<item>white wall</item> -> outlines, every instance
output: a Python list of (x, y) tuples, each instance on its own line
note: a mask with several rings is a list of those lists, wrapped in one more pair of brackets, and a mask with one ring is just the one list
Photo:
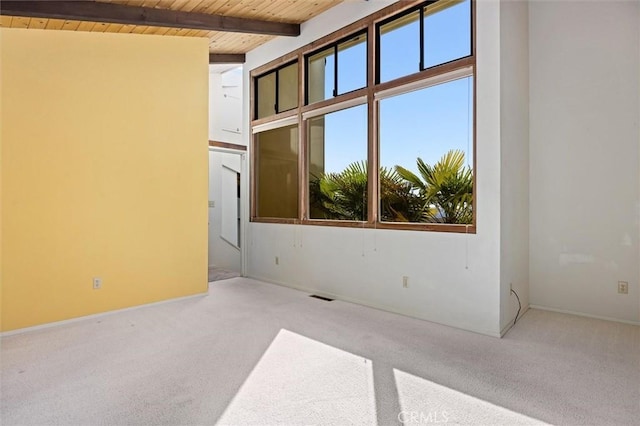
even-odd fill
[[(248, 276), (323, 293), (341, 298), (495, 336), (500, 332), (500, 132), (500, 15), (499, 2), (479, 2), (477, 9), (477, 148), (477, 210), (478, 232), (474, 235), (428, 232), (390, 231), (251, 223), (249, 229)], [(244, 83), (248, 87), (250, 70), (344, 26), (385, 6), (391, 2), (372, 1), (368, 2), (345, 2), (303, 25), (301, 37), (295, 38), (278, 38), (247, 54)], [(248, 89), (244, 92), (244, 123), (248, 127), (249, 108)], [(409, 276), (410, 288), (402, 289), (402, 276)], [(273, 261), (277, 255), (280, 261), (279, 266)]]
[(522, 305), (521, 315), (528, 306), (529, 300), (529, 103), (529, 83), (528, 8), (527, 2), (519, 1), (502, 0), (500, 10), (501, 36), (501, 67), (500, 71), (501, 81), (500, 95), (501, 101), (501, 292), (500, 324), (503, 330), (513, 322), (518, 308), (517, 298), (510, 292), (510, 283), (518, 295)]
[(242, 137), (242, 67), (236, 67), (220, 70), (219, 66), (214, 65), (210, 65), (209, 82), (209, 140), (239, 144), (244, 144), (246, 139)]
[[(530, 276), (531, 304), (555, 309), (629, 321), (640, 322), (639, 267), (640, 177), (640, 33), (640, 3), (636, 1), (582, 2), (553, 1), (535, 1), (530, 4), (530, 210)], [(617, 295), (618, 280), (629, 281), (629, 295)]]

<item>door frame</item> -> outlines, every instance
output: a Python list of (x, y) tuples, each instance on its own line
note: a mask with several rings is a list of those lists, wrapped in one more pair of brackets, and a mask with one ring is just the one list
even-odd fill
[[(239, 155), (240, 157), (240, 208), (239, 212), (240, 216), (240, 236), (241, 276), (245, 277), (247, 272), (247, 257), (248, 253), (247, 240), (248, 242), (247, 233), (248, 228), (247, 221), (249, 213), (249, 192), (249, 188), (247, 176), (248, 169), (247, 162), (247, 151), (245, 146), (222, 142), (209, 141), (209, 145), (208, 152), (216, 152)], [(211, 171), (209, 169), (208, 174), (208, 182), (210, 182)]]

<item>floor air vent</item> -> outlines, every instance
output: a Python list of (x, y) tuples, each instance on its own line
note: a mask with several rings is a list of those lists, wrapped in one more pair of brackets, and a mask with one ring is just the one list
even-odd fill
[(325, 301), (333, 301), (334, 299), (329, 298), (317, 295), (310, 295), (310, 297), (318, 299)]

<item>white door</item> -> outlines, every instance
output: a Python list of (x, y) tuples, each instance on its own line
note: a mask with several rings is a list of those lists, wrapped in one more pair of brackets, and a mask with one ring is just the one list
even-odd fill
[(242, 273), (242, 212), (243, 200), (247, 197), (242, 192), (241, 188), (244, 153), (240, 152), (209, 150), (209, 268), (219, 268)]

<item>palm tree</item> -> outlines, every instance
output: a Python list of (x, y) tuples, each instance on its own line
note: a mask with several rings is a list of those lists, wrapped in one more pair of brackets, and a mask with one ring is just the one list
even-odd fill
[(412, 185), (401, 177), (396, 170), (380, 167), (380, 220), (386, 222), (420, 222), (422, 217), (423, 204), (419, 195), (413, 189)]
[(310, 181), (310, 197), (311, 217), (340, 220), (352, 220), (363, 221), (367, 219), (367, 170), (366, 161), (350, 163), (341, 173), (328, 173), (313, 177)]
[[(310, 200), (311, 218), (367, 221), (368, 202), (367, 191), (368, 182), (367, 161), (350, 163), (344, 170), (338, 173), (329, 173), (318, 176), (313, 176), (310, 182)], [(394, 170), (382, 167), (380, 171), (380, 197), (381, 217), (382, 221), (411, 222), (419, 221), (422, 216), (422, 203), (420, 197), (412, 191), (412, 186), (407, 182)]]
[(417, 158), (417, 168), (421, 177), (400, 166), (396, 166), (395, 171), (418, 192), (423, 202), (423, 221), (432, 222), (463, 224), (473, 223), (473, 175), (470, 166), (464, 166), (465, 160), (465, 153), (459, 150), (450, 150), (433, 166), (426, 164), (421, 158)]

